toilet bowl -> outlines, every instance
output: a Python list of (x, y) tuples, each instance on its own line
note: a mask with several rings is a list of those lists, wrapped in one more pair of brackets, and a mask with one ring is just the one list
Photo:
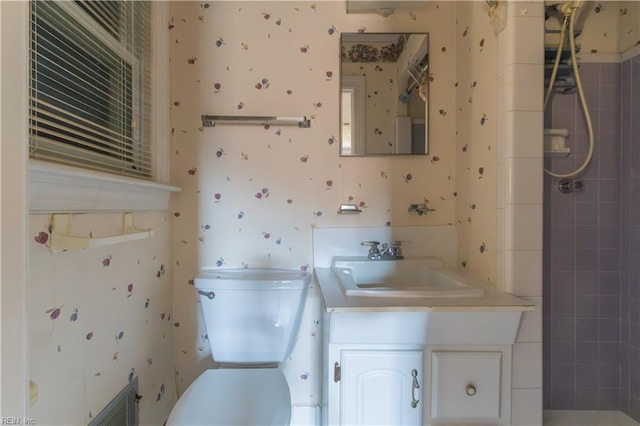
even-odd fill
[(210, 369), (203, 372), (183, 393), (170, 413), (167, 425), (257, 425), (289, 425), (291, 420), (291, 397), (287, 381), (282, 372), (277, 366), (290, 355), (296, 337), (311, 276), (306, 272), (278, 269), (221, 269), (201, 272), (195, 279), (195, 286), (200, 296), (200, 303), (214, 360), (231, 368)]
[(195, 380), (184, 393), (174, 407), (167, 422), (167, 426), (180, 425), (276, 425), (280, 426), (289, 425), (291, 420), (291, 402), (289, 388), (282, 371), (277, 368), (262, 368), (260, 369), (211, 369), (206, 371)]

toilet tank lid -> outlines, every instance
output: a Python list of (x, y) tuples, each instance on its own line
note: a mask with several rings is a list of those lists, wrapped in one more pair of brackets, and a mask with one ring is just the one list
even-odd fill
[(260, 290), (276, 290), (301, 289), (308, 286), (311, 280), (311, 275), (307, 272), (285, 269), (263, 268), (238, 268), (236, 269), (227, 269), (205, 270), (201, 271), (195, 278), (194, 283), (196, 288), (201, 289)]

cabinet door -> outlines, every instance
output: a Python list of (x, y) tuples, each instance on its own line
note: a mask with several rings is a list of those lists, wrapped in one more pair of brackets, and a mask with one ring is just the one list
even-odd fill
[(341, 400), (340, 421), (342, 425), (421, 425), (423, 404), (421, 400), (422, 388), (422, 350), (348, 350), (341, 352)]

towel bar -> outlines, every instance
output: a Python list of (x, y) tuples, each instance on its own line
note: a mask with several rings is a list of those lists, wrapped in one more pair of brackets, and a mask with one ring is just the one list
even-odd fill
[(52, 252), (57, 252), (69, 250), (87, 249), (116, 244), (143, 239), (152, 238), (155, 234), (154, 230), (150, 229), (135, 228), (133, 213), (125, 213), (123, 216), (123, 229), (122, 234), (112, 236), (100, 237), (89, 237), (74, 235), (71, 234), (71, 230), (72, 214), (53, 214), (51, 218), (51, 237), (49, 250)]

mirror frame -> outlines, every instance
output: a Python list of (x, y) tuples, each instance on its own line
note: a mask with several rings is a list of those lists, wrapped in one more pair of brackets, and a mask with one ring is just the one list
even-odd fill
[[(339, 74), (339, 120), (340, 124), (339, 135), (339, 156), (344, 157), (389, 156), (426, 156), (429, 152), (429, 100), (428, 96), (429, 92), (428, 58), (429, 56), (429, 32), (405, 32), (401, 31), (393, 32), (368, 32), (364, 33), (350, 32), (346, 32), (340, 33), (339, 44), (339, 57), (340, 61)], [(424, 151), (415, 153), (411, 152), (402, 152), (398, 153), (390, 152), (386, 152), (368, 153), (364, 152), (358, 153), (345, 153), (343, 149), (343, 115), (344, 111), (343, 98), (343, 90), (345, 86), (343, 82), (345, 78), (351, 80), (358, 76), (343, 76), (343, 49), (345, 45), (345, 35), (379, 36), (399, 35), (426, 35), (427, 51), (422, 61), (427, 60), (426, 65), (421, 75), (426, 91), (427, 98), (425, 102), (424, 129)], [(364, 82), (357, 84), (352, 81), (350, 81), (348, 87), (352, 89), (352, 107), (358, 108), (358, 105), (362, 106), (366, 101), (369, 96), (366, 91), (366, 86)], [(351, 142), (357, 145), (366, 146), (366, 113), (359, 113), (362, 118), (359, 123), (356, 123), (352, 128), (356, 137), (356, 142)], [(395, 147), (396, 141), (396, 123), (394, 120), (393, 127), (393, 141)], [(414, 93), (418, 91), (416, 83), (412, 83), (407, 86), (416, 88)], [(410, 77), (407, 71), (403, 71), (403, 75)], [(394, 64), (397, 62), (386, 62), (389, 64)]]

